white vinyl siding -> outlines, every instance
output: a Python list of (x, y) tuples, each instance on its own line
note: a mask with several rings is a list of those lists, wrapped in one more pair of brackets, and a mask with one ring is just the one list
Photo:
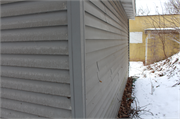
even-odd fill
[(17, 1), (1, 2), (1, 116), (5, 118), (35, 118), (39, 117), (44, 118), (68, 118), (72, 117), (71, 110), (72, 110), (70, 97), (71, 97), (70, 87), (69, 64), (68, 38), (67, 7), (67, 1), (27, 1), (15, 0)]
[(124, 89), (125, 84), (127, 79), (128, 63), (128, 20), (122, 7), (120, 1), (109, 1), (91, 0), (89, 1), (85, 1), (85, 35), (86, 45), (85, 43), (86, 48), (85, 69), (86, 93), (86, 114), (87, 118), (116, 118), (120, 104), (118, 99), (121, 99)]

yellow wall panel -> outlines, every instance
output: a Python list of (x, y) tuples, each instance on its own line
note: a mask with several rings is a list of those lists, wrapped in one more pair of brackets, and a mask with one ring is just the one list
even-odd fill
[[(179, 20), (180, 16), (178, 15), (163, 15), (161, 16), (141, 16), (135, 17), (135, 20), (130, 20), (130, 32), (143, 32), (143, 42), (141, 43), (130, 43), (130, 61), (141, 61), (145, 62), (146, 46), (146, 37), (148, 36), (147, 33), (145, 35), (145, 29), (152, 28), (171, 28), (179, 26)], [(147, 48), (147, 64), (148, 64), (161, 60), (165, 58), (165, 53), (167, 57), (168, 57), (178, 52), (180, 47), (180, 45), (173, 41), (168, 38), (169, 37), (171, 37), (171, 34), (166, 34), (161, 36), (153, 35), (151, 34), (150, 38), (148, 39)], [(176, 38), (179, 38), (179, 34), (178, 35), (177, 33)], [(172, 22), (174, 23), (176, 24), (172, 24)], [(164, 43), (164, 46), (162, 44)], [(157, 22), (162, 22), (160, 23)], [(165, 24), (162, 24), (163, 23)]]

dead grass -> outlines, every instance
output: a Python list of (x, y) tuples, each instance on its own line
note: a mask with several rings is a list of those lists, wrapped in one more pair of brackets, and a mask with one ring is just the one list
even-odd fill
[(129, 77), (124, 91), (123, 96), (120, 107), (118, 115), (118, 118), (129, 118), (132, 113), (131, 106), (132, 101), (133, 103), (133, 97), (131, 97), (133, 85), (133, 81), (132, 77)]
[[(141, 119), (140, 116), (140, 111), (142, 115), (142, 113), (149, 113), (153, 115), (153, 113), (148, 110), (146, 110), (146, 107), (150, 104), (140, 107), (139, 108), (137, 101), (138, 103), (137, 99), (133, 95), (134, 82), (137, 80), (135, 78), (131, 77), (129, 77), (124, 91), (123, 96), (120, 107), (118, 115), (118, 118), (126, 118), (137, 119)], [(132, 108), (131, 105), (134, 101), (135, 105), (135, 108)]]

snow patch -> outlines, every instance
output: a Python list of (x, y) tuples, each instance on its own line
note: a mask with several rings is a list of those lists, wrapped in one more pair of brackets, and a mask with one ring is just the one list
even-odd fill
[[(162, 119), (180, 119), (180, 68), (180, 52), (165, 60), (163, 60), (147, 66), (143, 66), (143, 62), (130, 62), (130, 76), (136, 76), (140, 77), (135, 82), (134, 94), (138, 102), (138, 106), (141, 107), (147, 105), (146, 110), (148, 110), (153, 113), (153, 117), (150, 113), (145, 113), (141, 112), (140, 115), (141, 118), (146, 119), (150, 118), (151, 119), (161, 118)], [(134, 104), (133, 102), (132, 107), (136, 107), (135, 102)]]

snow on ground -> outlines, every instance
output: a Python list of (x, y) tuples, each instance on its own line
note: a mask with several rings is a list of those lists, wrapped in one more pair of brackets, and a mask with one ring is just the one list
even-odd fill
[(180, 119), (180, 67), (180, 53), (178, 53), (167, 59), (150, 65), (148, 66), (143, 66), (143, 62), (130, 62), (130, 76), (136, 76), (140, 77), (135, 81), (135, 87), (133, 92), (138, 104), (136, 107), (135, 100), (131, 107), (136, 108), (137, 106), (141, 107), (145, 106), (147, 108), (144, 110), (148, 110), (154, 114), (152, 116), (150, 113), (144, 112), (140, 112), (140, 117), (144, 119), (158, 119), (156, 118), (165, 119)]

